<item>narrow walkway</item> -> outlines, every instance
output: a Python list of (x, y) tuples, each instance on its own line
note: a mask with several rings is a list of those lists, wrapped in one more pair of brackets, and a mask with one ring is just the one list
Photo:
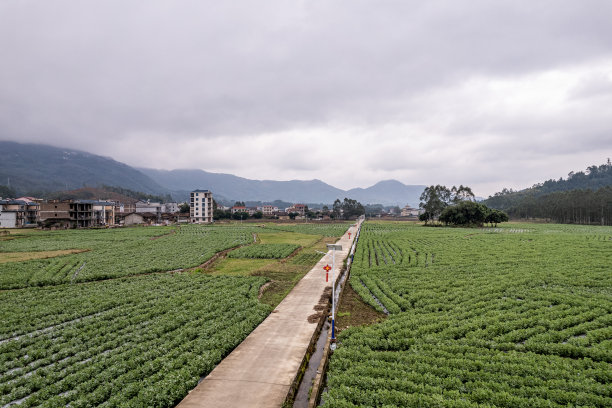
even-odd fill
[[(327, 298), (322, 297), (331, 290), (331, 272), (329, 282), (325, 282), (324, 265), (333, 263), (330, 250), (301, 280), (269, 316), (193, 390), (176, 407), (181, 408), (206, 407), (281, 407), (289, 392), (315, 332), (319, 319), (317, 315), (321, 299), (326, 304)], [(343, 261), (347, 257), (357, 229), (352, 226), (338, 242), (342, 247), (343, 251), (336, 251), (336, 279)], [(347, 232), (351, 233), (350, 240)]]

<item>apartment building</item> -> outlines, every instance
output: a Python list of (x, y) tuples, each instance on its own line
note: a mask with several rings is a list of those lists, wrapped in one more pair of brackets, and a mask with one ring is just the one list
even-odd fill
[(262, 208), (262, 212), (264, 216), (270, 216), (274, 215), (274, 213), (279, 211), (279, 208), (275, 206), (271, 205), (263, 205)]
[(179, 212), (179, 207), (178, 203), (174, 202), (170, 202), (172, 203), (163, 203), (161, 209), (162, 213), (175, 213)]
[(26, 203), (22, 201), (12, 200), (0, 200), (0, 227), (5, 228), (16, 228), (23, 227), (25, 223), (26, 213)]
[(190, 221), (193, 223), (213, 223), (213, 201), (212, 192), (208, 190), (195, 190), (190, 193)]
[(304, 216), (305, 214), (306, 209), (306, 205), (302, 204), (294, 204), (293, 206), (286, 209), (285, 210), (288, 214), (292, 213), (296, 213), (300, 215), (300, 216)]
[(85, 201), (49, 201), (44, 203), (40, 203), (39, 218), (44, 226), (53, 226), (63, 228), (90, 228), (93, 224), (93, 205), (91, 201), (83, 200)]

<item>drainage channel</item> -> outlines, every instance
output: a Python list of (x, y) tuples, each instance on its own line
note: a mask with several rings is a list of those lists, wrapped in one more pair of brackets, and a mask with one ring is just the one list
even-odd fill
[[(328, 340), (329, 340), (331, 325), (328, 318), (323, 325), (315, 346), (315, 349), (311, 356), (307, 367), (304, 373), (293, 403), (293, 408), (307, 408), (310, 406), (311, 392), (315, 379), (319, 375), (324, 375), (321, 371), (323, 367), (327, 367), (321, 365), (322, 360), (328, 358), (328, 350), (326, 353), (326, 346), (329, 347)], [(342, 289), (350, 273), (351, 261), (355, 250), (359, 235), (360, 229), (358, 229), (355, 239), (347, 260), (347, 266), (338, 278), (335, 289), (335, 303), (337, 312), (340, 297)]]
[[(293, 403), (293, 408), (305, 408), (309, 407), (309, 403), (312, 385), (316, 376), (320, 374), (319, 370), (321, 362), (324, 356), (325, 348), (329, 335), (330, 327), (330, 323), (327, 318), (323, 325), (315, 346), (315, 349), (309, 360), (308, 365), (304, 373)], [(338, 308), (339, 299), (343, 286), (349, 274), (350, 267), (349, 267), (340, 275), (335, 288), (335, 298), (336, 312)]]
[(313, 353), (310, 358), (307, 368), (303, 375), (303, 377), (295, 397), (293, 405), (294, 408), (309, 408), (309, 402), (312, 386), (315, 378), (319, 372), (319, 367), (324, 354), (326, 344), (330, 328), (330, 323), (326, 320), (322, 328)]

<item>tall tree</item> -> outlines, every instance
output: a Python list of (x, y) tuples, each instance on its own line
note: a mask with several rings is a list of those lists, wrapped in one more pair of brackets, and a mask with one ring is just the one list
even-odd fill
[(451, 190), (444, 186), (440, 185), (432, 186), (426, 187), (420, 197), (421, 203), (420, 201), (419, 207), (425, 211), (420, 218), (427, 223), (436, 219), (447, 206), (451, 198)]
[(361, 215), (365, 214), (365, 210), (362, 204), (355, 200), (354, 199), (344, 198), (344, 201), (341, 206), (342, 210), (343, 218), (346, 219), (350, 219), (355, 218)]
[(421, 195), (419, 207), (424, 210), (424, 213), (419, 216), (419, 219), (427, 224), (428, 222), (433, 221), (439, 217), (445, 208), (453, 204), (457, 204), (466, 201), (474, 201), (475, 197), (470, 187), (461, 185), (458, 187), (454, 186), (450, 188), (440, 185), (433, 186), (433, 185), (426, 188)]
[(451, 190), (451, 199), (452, 203), (456, 204), (462, 201), (475, 201), (475, 196), (470, 187), (460, 185), (457, 189), (454, 185)]
[(342, 202), (338, 199), (336, 199), (333, 204), (332, 211), (332, 215), (334, 219), (338, 219), (341, 217), (342, 213)]

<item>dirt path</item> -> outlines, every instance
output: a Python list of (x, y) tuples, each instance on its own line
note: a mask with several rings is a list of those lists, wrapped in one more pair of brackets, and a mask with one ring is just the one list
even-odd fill
[[(331, 250), (302, 279), (269, 316), (186, 397), (177, 407), (182, 408), (205, 407), (281, 407), (295, 384), (299, 371), (315, 333), (321, 316), (321, 300), (326, 304), (332, 281), (326, 283), (323, 268), (326, 264), (332, 264)], [(336, 252), (336, 267), (338, 272), (349, 252), (356, 228), (348, 229), (352, 233), (350, 241), (347, 232), (338, 242), (344, 249)]]

